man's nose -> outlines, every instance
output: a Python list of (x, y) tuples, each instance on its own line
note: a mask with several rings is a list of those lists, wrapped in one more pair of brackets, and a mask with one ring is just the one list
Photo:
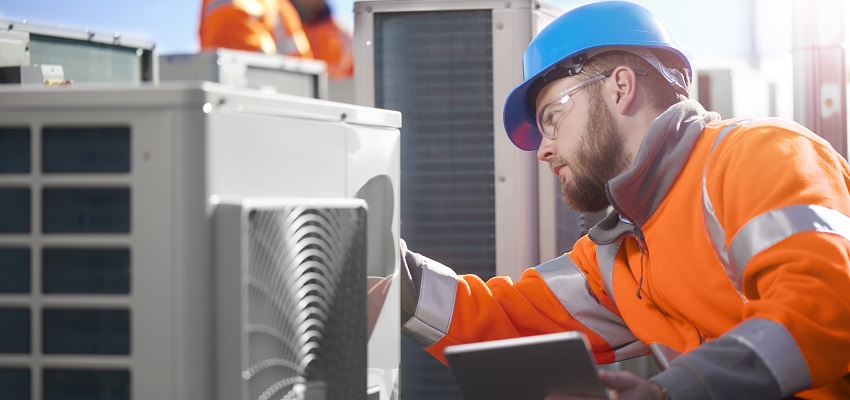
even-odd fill
[(537, 151), (537, 157), (540, 161), (545, 162), (549, 162), (554, 155), (555, 151), (554, 141), (543, 136), (540, 145)]

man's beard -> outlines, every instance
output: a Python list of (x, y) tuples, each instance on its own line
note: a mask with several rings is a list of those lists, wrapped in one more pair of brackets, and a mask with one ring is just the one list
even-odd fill
[(591, 101), (584, 136), (579, 144), (578, 150), (572, 160), (566, 164), (572, 174), (573, 179), (569, 182), (561, 181), (561, 193), (564, 203), (578, 211), (587, 212), (597, 212), (607, 208), (610, 204), (606, 194), (606, 183), (626, 169), (629, 164), (624, 148), (623, 142), (616, 131), (613, 120), (608, 109), (603, 103), (599, 92), (591, 91), (588, 97)]

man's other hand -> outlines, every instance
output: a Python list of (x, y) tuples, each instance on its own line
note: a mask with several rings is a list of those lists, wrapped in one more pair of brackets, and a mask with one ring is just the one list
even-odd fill
[[(610, 395), (610, 399), (626, 400), (664, 400), (665, 397), (660, 386), (651, 383), (647, 380), (641, 378), (630, 372), (624, 372), (600, 370), (599, 375), (603, 384), (611, 390)], [(549, 394), (545, 400), (586, 400), (592, 398), (584, 397), (574, 397), (555, 394)]]

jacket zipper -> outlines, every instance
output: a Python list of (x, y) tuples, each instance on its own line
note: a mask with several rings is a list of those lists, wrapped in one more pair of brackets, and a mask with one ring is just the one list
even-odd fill
[(636, 225), (633, 233), (635, 234), (635, 238), (639, 246), (641, 252), (640, 261), (640, 269), (639, 284), (637, 289), (636, 296), (639, 300), (642, 300), (641, 292), (642, 290), (642, 285), (644, 278), (644, 258), (648, 253), (646, 243), (642, 232)]
[[(637, 298), (642, 300), (641, 292), (644, 275), (644, 257), (648, 255), (648, 250), (643, 233), (637, 225), (631, 220), (623, 217), (623, 213), (614, 200), (612, 195), (611, 195), (609, 186), (606, 183), (605, 188), (605, 194), (612, 207), (622, 221), (634, 226), (631, 233), (636, 240), (641, 251), (639, 283), (636, 295)], [(616, 241), (619, 237), (612, 241)]]

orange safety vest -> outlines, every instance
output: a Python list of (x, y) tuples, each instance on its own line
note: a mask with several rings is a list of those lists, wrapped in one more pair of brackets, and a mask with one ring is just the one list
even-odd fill
[(250, 51), (261, 51), (267, 54), (279, 54), (326, 61), (328, 76), (335, 79), (345, 79), (353, 76), (353, 56), (351, 35), (343, 30), (330, 18), (309, 24), (302, 24), (299, 14), (290, 1), (286, 0), (204, 0), (202, 6), (199, 34), (201, 50), (211, 50), (219, 47)]
[(768, 399), (795, 396), (802, 398), (850, 398), (850, 206), (850, 166), (826, 141), (793, 122), (774, 119), (723, 121), (691, 100), (673, 106), (653, 123), (631, 168), (607, 183), (613, 212), (578, 241), (570, 253), (525, 271), (515, 284), (509, 277), (495, 277), (486, 282), (473, 275), (456, 275), (449, 267), (408, 251), (402, 261), (411, 273), (402, 273), (403, 332), (444, 363), (443, 349), (450, 345), (575, 330), (586, 333), (598, 362), (609, 363), (647, 354), (649, 348), (668, 354), (679, 354), (663, 372), (651, 379), (661, 382), (674, 398)]

